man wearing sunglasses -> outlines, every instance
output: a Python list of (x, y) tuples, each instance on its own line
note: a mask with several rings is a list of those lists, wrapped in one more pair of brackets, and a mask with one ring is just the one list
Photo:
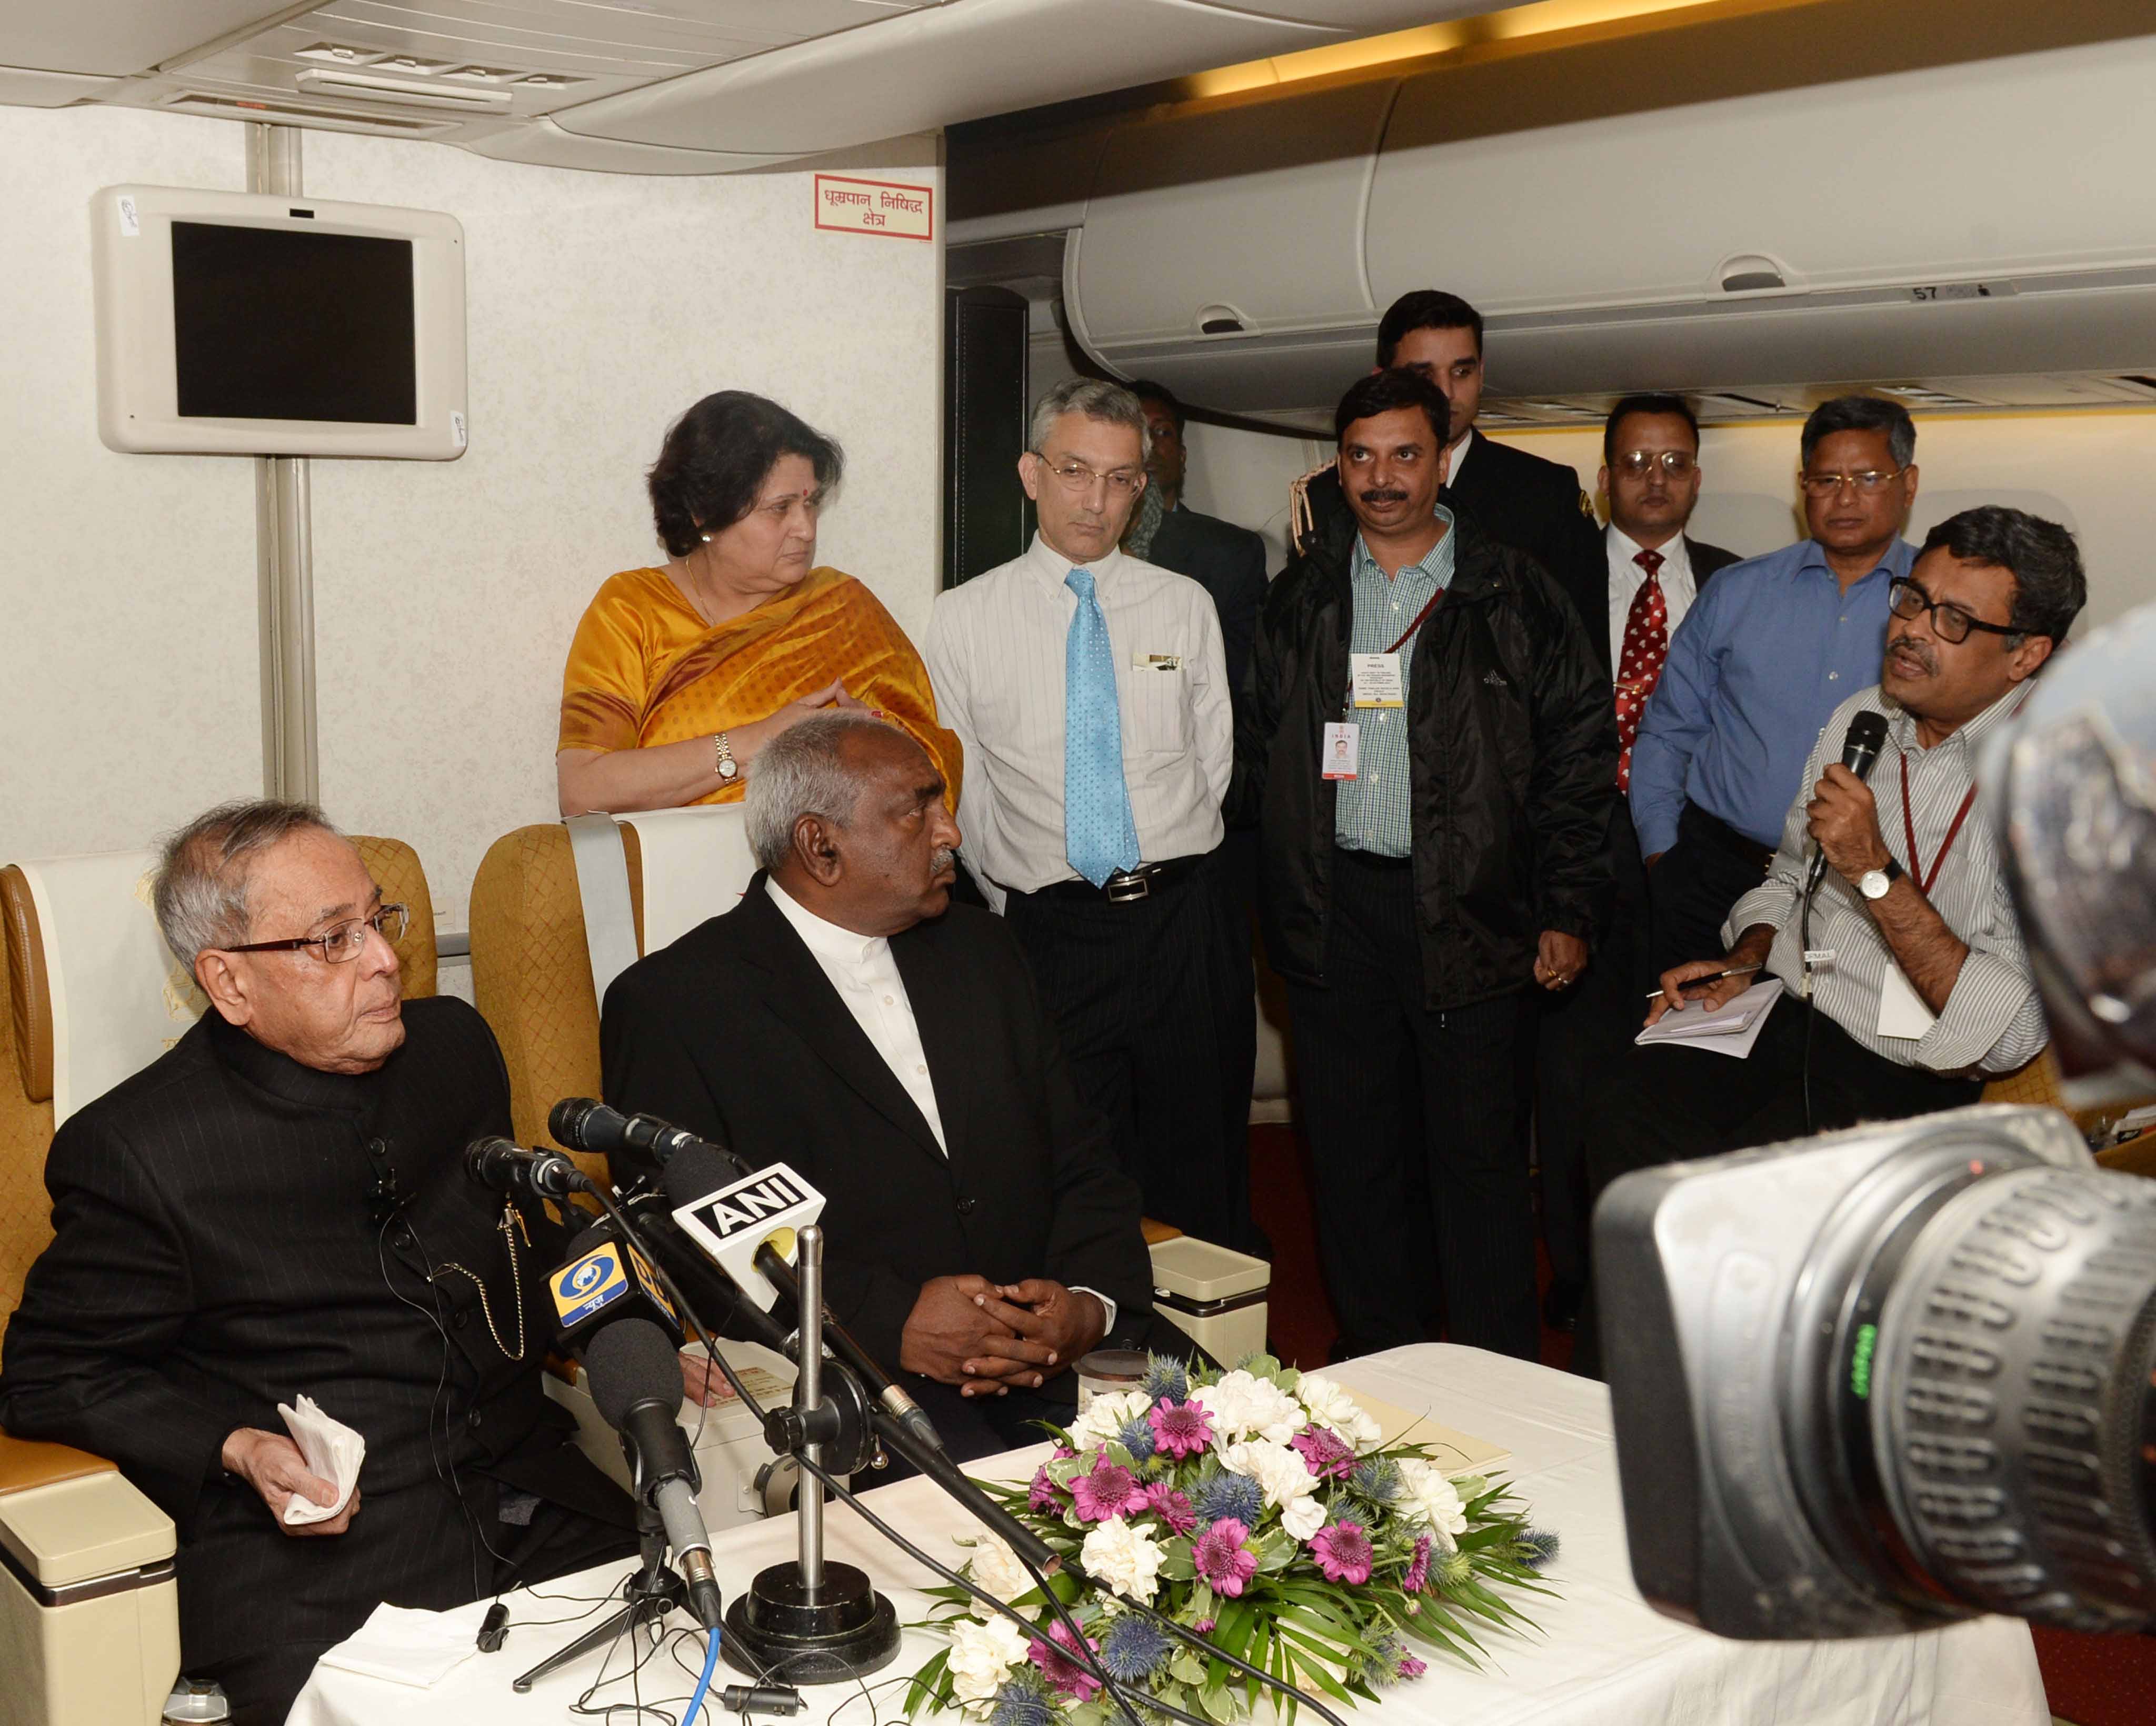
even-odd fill
[(1717, 576), (1673, 634), (1666, 665), (1641, 720), (1630, 763), (1629, 800), (1650, 877), (1653, 962), (1658, 971), (1711, 949), (1730, 906), (1764, 875), (1807, 754), (1833, 709), (1877, 675), (1892, 581), (1908, 572), (1916, 552), (1900, 535), (1917, 490), (1914, 427), (1906, 409), (1892, 400), (1852, 395), (1820, 404), (1801, 432), (1799, 484), (1809, 537), (1785, 549), (1733, 566)]
[[(635, 1551), (629, 1501), (566, 1442), (565, 1416), (541, 1391), (541, 1365), (554, 1339), (547, 1273), (565, 1257), (563, 1233), (532, 1201), (506, 1201), (466, 1177), (460, 1153), (471, 1139), (510, 1131), (507, 1078), (489, 1030), (472, 1008), (450, 997), (399, 1001), (402, 905), (386, 904), (358, 852), (311, 806), (260, 801), (213, 809), (170, 839), (156, 878), (155, 907), (165, 940), (208, 999), (208, 1009), (171, 1052), (64, 1123), (45, 1162), (56, 1237), (33, 1268), (7, 1334), (0, 1420), (12, 1435), (72, 1444), (110, 1458), (176, 1522), (183, 1669), (223, 1682), (239, 1722), (282, 1720), (320, 1653), (357, 1629), (377, 1603), (442, 1609)], [(277, 1411), (305, 1396), (367, 1441), (360, 1480), (346, 1498), (310, 1472)]]
[[(1810, 753), (1767, 879), (1736, 903), (1712, 958), (1700, 957), (1665, 971), (1647, 1022), (1693, 1001), (1719, 1007), (1768, 975), (1788, 986), (1746, 1058), (1670, 1043), (1632, 1047), (1589, 1152), (1597, 1191), (1628, 1170), (1974, 1103), (1986, 1076), (2014, 1071), (2040, 1053), (2048, 1035), (1976, 771), (1987, 739), (2005, 723), (2086, 602), (2086, 581), (2073, 536), (2060, 525), (1994, 505), (1961, 512), (1929, 533), (1910, 575), (1895, 581), (1881, 680), (1840, 704)], [(1839, 761), (1851, 720), (1867, 710), (1884, 716), (1887, 739), (1867, 780)], [(1827, 864), (1804, 934), (1804, 884), (1815, 856)], [(1797, 998), (1809, 951), (1812, 1012)]]

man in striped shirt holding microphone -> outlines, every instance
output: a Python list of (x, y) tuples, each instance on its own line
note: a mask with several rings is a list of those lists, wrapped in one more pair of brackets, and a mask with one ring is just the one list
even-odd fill
[[(2086, 580), (2072, 535), (2058, 524), (1994, 505), (1963, 511), (1931, 530), (1909, 574), (1895, 580), (1881, 682), (1842, 704), (1816, 741), (1766, 880), (1737, 902), (1722, 931), (1730, 950), (1664, 971), (1647, 1022), (1694, 1001), (1717, 1008), (1769, 976), (1788, 987), (1745, 1059), (1674, 1042), (1635, 1047), (1607, 1113), (1611, 1125), (1589, 1146), (1596, 1191), (1627, 1170), (1974, 1103), (1986, 1077), (2015, 1070), (2041, 1053), (2048, 1034), (1976, 773), (1985, 740), (2017, 709), (2036, 672), (2062, 643), (2086, 599)], [(1852, 722), (1867, 713), (1884, 720), (1884, 737), (1867, 780), (1840, 762)], [(1818, 857), (1825, 859), (1804, 936), (1806, 887)]]

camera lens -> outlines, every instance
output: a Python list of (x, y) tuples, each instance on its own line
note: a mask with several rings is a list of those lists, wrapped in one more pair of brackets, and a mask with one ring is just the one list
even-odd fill
[(1943, 1204), (1911, 1244), (1878, 1325), (1871, 1378), (1886, 1390), (1871, 1401), (1871, 1428), (1885, 1498), (1928, 1588), (1980, 1608), (2085, 1630), (2141, 1630), (2156, 1616), (2156, 1551), (2150, 1518), (2156, 1462), (2156, 1181), (2119, 1172), (2022, 1168), (1969, 1185)]

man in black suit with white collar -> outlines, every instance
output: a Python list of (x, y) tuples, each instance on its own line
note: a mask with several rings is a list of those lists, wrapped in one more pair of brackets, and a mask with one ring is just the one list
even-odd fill
[(1003, 919), (949, 899), (960, 836), (941, 778), (918, 744), (869, 715), (837, 712), (803, 722), (759, 755), (747, 786), (747, 837), (761, 868), (738, 905), (625, 971), (607, 991), (601, 1032), (606, 1098), (619, 1108), (652, 1113), (724, 1145), (757, 1165), (784, 1160), (825, 1194), (826, 1299), (832, 1312), (886, 1366), (898, 1370), (960, 1460), (1030, 1442), (1027, 1421), (1072, 1417), (1072, 1363), (1108, 1337), (1185, 1353), (1165, 1321), (1155, 1334), (1137, 1186), (1118, 1170), (1105, 1122), (1085, 1107), (1019, 949)]
[[(1604, 597), (1588, 623), (1598, 654), (1613, 677), (1621, 750), (1618, 776), (1620, 791), (1628, 787), (1631, 748), (1676, 627), (1705, 582), (1738, 556), (1691, 539), (1684, 531), (1702, 489), (1697, 422), (1687, 402), (1671, 394), (1637, 394), (1620, 399), (1605, 420), (1600, 486), (1609, 500), (1610, 520), (1603, 536)], [(1627, 1047), (1640, 1018), (1640, 998), (1653, 986), (1645, 871), (1628, 808), (1620, 796), (1612, 815), (1609, 848), (1618, 889), (1613, 918), (1589, 972), (1576, 989), (1544, 1002), (1537, 1057), (1537, 1145), (1542, 1170), (1544, 1235), (1553, 1273), (1544, 1318), (1560, 1330), (1574, 1328), (1588, 1273), (1584, 1141), (1598, 1074)]]

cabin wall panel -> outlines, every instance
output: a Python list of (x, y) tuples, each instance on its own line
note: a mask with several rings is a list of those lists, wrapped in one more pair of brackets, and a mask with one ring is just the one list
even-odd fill
[(241, 132), (233, 125), (120, 109), (33, 110), (0, 106), (0, 331), (4, 331), (6, 412), (0, 414), (0, 517), (6, 523), (0, 596), (0, 860), (136, 847), (219, 798), (259, 792), (261, 781), (253, 468), (248, 458), (116, 454), (98, 439), (89, 200), (99, 187), (135, 179), (231, 191), (245, 189)]

